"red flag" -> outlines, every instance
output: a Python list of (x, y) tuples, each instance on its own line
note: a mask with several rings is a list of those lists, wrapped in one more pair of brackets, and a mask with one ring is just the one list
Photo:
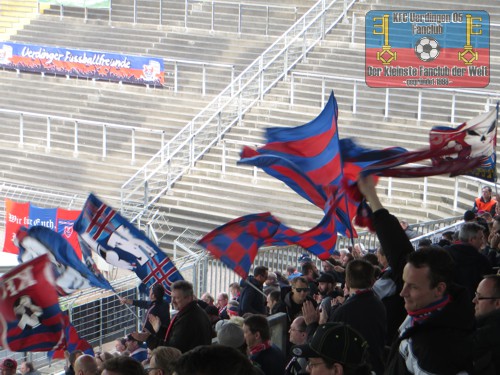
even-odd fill
[(30, 203), (22, 203), (16, 202), (6, 198), (5, 201), (5, 234), (4, 247), (3, 251), (9, 253), (18, 254), (18, 249), (13, 240), (16, 234), (22, 226), (29, 226), (28, 218), (29, 220), (29, 211)]

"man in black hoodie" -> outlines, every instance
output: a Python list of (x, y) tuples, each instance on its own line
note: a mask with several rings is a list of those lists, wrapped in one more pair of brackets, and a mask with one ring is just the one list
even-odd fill
[[(258, 266), (254, 268), (253, 276), (249, 276), (247, 280), (240, 283), (242, 290), (239, 301), (239, 315), (242, 316), (246, 313), (259, 314), (266, 315), (266, 296), (263, 291), (263, 285), (268, 276), (268, 268), (264, 266)], [(250, 283), (253, 285), (248, 285)]]
[[(400, 327), (398, 339), (393, 343), (384, 374), (399, 375), (422, 373), (431, 373), (445, 375), (472, 371), (472, 352), (469, 339), (474, 327), (474, 317), (467, 291), (453, 283), (454, 264), (449, 254), (443, 249), (428, 247), (410, 253), (403, 271), (404, 286), (400, 294), (404, 299), (408, 315)], [(410, 242), (394, 216), (384, 209), (377, 195), (373, 178), (369, 176), (358, 179), (358, 188), (370, 204), (373, 211), (373, 222), (377, 235), (388, 258), (395, 256), (398, 250), (386, 244), (389, 238), (398, 240), (404, 249)]]

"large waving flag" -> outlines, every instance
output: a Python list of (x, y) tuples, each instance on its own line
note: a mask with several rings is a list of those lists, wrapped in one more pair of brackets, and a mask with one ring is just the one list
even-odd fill
[[(299, 233), (283, 224), (280, 220), (269, 213), (250, 214), (233, 220), (215, 229), (199, 240), (198, 244), (205, 248), (215, 257), (220, 260), (244, 279), (248, 277), (248, 272), (257, 254), (259, 248), (263, 246), (279, 246), (296, 244), (316, 255), (321, 259), (327, 259), (335, 248), (337, 237), (337, 232), (335, 228), (334, 212), (339, 201), (335, 194), (328, 191), (328, 195), (333, 194), (327, 202), (327, 211), (324, 217), (317, 226), (303, 233)], [(327, 189), (332, 192), (337, 189)]]
[(18, 352), (48, 351), (59, 347), (64, 338), (65, 320), (64, 314), (60, 310), (52, 266), (47, 253), (18, 266), (7, 273), (0, 278), (0, 335), (2, 347), (11, 351)]
[(53, 269), (56, 279), (57, 292), (61, 295), (67, 295), (79, 290), (91, 287), (97, 287), (112, 290), (112, 288), (108, 281), (94, 267), (95, 265), (91, 259), (86, 258), (86, 264), (82, 263), (74, 249), (67, 240), (58, 233), (44, 226), (36, 226), (29, 228), (21, 227), (16, 236), (16, 240), (19, 247), (19, 260), (22, 264), (43, 254), (47, 254), (53, 265)]
[(76, 350), (80, 350), (86, 354), (94, 356), (94, 352), (92, 346), (85, 340), (81, 338), (75, 328), (71, 323), (67, 314), (64, 314), (64, 324), (65, 324), (63, 340), (57, 350), (48, 352), (48, 357), (54, 359), (61, 359), (65, 358), (64, 353), (66, 350), (70, 353)]
[[(324, 188), (328, 186), (339, 186), (343, 177), (343, 166), (341, 158), (337, 125), (338, 109), (336, 100), (332, 92), (326, 106), (318, 117), (312, 121), (304, 125), (292, 128), (270, 128), (266, 129), (267, 144), (255, 150), (244, 146), (239, 163), (260, 167), (267, 173), (281, 180), (301, 196), (325, 211), (327, 199)], [(340, 191), (338, 205), (334, 211), (336, 231), (349, 237), (356, 237), (356, 232), (350, 223), (356, 212), (357, 203)]]
[(462, 159), (467, 159), (482, 158), (482, 163), (467, 174), (475, 177), (490, 181), (496, 181), (497, 177), (496, 168), (497, 118), (498, 120), (498, 102), (496, 108), (482, 114), (462, 124), (455, 128), (441, 126), (433, 128), (430, 133), (430, 141), (431, 149), (450, 149), (454, 151), (452, 154), (445, 157), (437, 157), (433, 159), (437, 163), (444, 163)]
[(149, 289), (154, 283), (160, 283), (164, 286), (166, 293), (166, 298), (170, 303), (170, 285), (175, 281), (183, 279), (181, 275), (172, 262), (154, 243), (126, 219), (109, 206), (102, 202), (94, 195), (90, 194), (78, 219), (73, 226), (78, 233), (81, 241), (88, 247), (99, 254), (107, 262), (117, 267), (132, 270), (142, 281), (143, 287)]

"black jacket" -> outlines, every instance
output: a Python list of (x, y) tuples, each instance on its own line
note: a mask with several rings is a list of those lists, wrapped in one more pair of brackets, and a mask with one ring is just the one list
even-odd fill
[(481, 375), (500, 375), (500, 309), (486, 316), (477, 319), (477, 328), (472, 337), (472, 346), (474, 349), (474, 374)]
[(151, 335), (148, 339), (148, 347), (167, 346), (175, 347), (184, 353), (192, 349), (197, 346), (204, 345), (210, 345), (212, 340), (212, 326), (206, 312), (198, 305), (196, 301), (192, 301), (180, 311), (177, 314), (172, 321), (168, 337), (155, 335)]
[[(263, 287), (253, 276), (249, 276), (247, 280), (242, 280), (240, 284), (242, 288), (241, 294), (239, 300), (239, 315), (241, 316), (246, 313), (259, 314), (266, 315), (266, 297), (263, 293)], [(246, 284), (251, 282), (255, 288)]]
[(386, 309), (387, 319), (387, 338), (386, 342), (389, 346), (397, 336), (399, 327), (406, 317), (407, 313), (404, 307), (404, 300), (400, 295), (404, 283), (402, 278), (403, 272), (408, 256), (414, 249), (405, 232), (401, 227), (399, 220), (386, 209), (381, 209), (374, 212), (373, 221), (377, 236), (387, 258), (390, 269), (381, 274), (375, 284), (390, 281), (395, 285), (394, 293), (390, 295), (384, 296), (381, 300)]
[(372, 290), (365, 290), (358, 294), (352, 295), (346, 299), (344, 303), (335, 310), (330, 318), (330, 322), (343, 322), (349, 325), (360, 333), (365, 339), (369, 346), (370, 362), (374, 371), (378, 374), (383, 374), (384, 366), (384, 352), (386, 332), (386, 313), (384, 305)]
[(407, 316), (400, 329), (400, 337), (393, 343), (387, 363), (385, 375), (401, 375), (419, 373), (427, 373), (443, 375), (455, 375), (462, 371), (472, 372), (473, 352), (469, 339), (474, 327), (474, 316), (467, 292), (463, 287), (453, 285), (448, 288), (451, 300), (443, 309), (434, 313), (421, 323), (411, 326), (411, 318)]
[(487, 258), (471, 245), (464, 243), (454, 244), (446, 248), (454, 260), (456, 265), (455, 283), (463, 286), (468, 290), (470, 301), (472, 301), (475, 292), (479, 283), (485, 275), (493, 273), (492, 268)]
[[(144, 309), (149, 310), (149, 314), (154, 315), (159, 317), (161, 321), (162, 330), (166, 330), (170, 322), (170, 307), (168, 303), (163, 300), (150, 302), (141, 300), (133, 300), (131, 305)], [(142, 331), (154, 332), (153, 328), (146, 316), (145, 318), (146, 320)]]

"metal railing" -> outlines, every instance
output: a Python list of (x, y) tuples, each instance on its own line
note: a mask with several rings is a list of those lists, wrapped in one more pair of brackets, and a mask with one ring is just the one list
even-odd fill
[(160, 197), (215, 144), (220, 140), (224, 133), (241, 120), (242, 116), (284, 77), (324, 37), (326, 32), (336, 25), (353, 5), (356, 0), (342, 2), (335, 0), (327, 5), (325, 0), (320, 0), (307, 12), (281, 37), (247, 68), (203, 110), (175, 136), (149, 161), (133, 176), (122, 185), (121, 194), (122, 208), (129, 205), (140, 206), (145, 210)]
[[(210, 31), (212, 32), (216, 31), (215, 23), (216, 9), (232, 8), (237, 10), (237, 28), (235, 31), (240, 35), (242, 31), (244, 10), (256, 10), (260, 19), (265, 18), (265, 35), (269, 35), (270, 15), (270, 11), (282, 10), (287, 11), (291, 10), (295, 13), (295, 22), (297, 18), (297, 6), (290, 6), (255, 4), (251, 4), (232, 2), (222, 2), (202, 0), (185, 0), (184, 26), (187, 30), (188, 26), (189, 4), (191, 4), (192, 10), (197, 3), (203, 6), (206, 4), (210, 4), (210, 14), (211, 20), (210, 25)], [(251, 24), (256, 21), (252, 20), (247, 23)]]
[[(358, 104), (358, 86), (365, 83), (364, 79), (333, 75), (312, 73), (307, 72), (291, 71), (290, 90), (290, 106), (294, 106), (296, 96), (297, 82), (297, 78), (306, 78), (310, 80), (318, 80), (321, 82), (320, 103), (320, 107), (323, 108), (330, 94), (330, 88), (333, 85), (327, 85), (327, 82), (333, 83), (346, 82), (352, 85), (352, 113), (356, 115)], [(416, 105), (417, 120), (422, 120), (423, 109), (422, 102), (425, 96), (432, 96), (441, 95), (449, 97), (451, 94), (450, 122), (454, 124), (458, 104), (457, 99), (457, 95), (472, 96), (486, 99), (484, 108), (487, 112), (495, 102), (500, 100), (500, 92), (483, 90), (471, 90), (456, 88), (457, 89), (437, 88), (431, 89), (418, 89), (418, 95)], [(391, 93), (397, 93), (398, 96), (407, 93), (414, 93), (416, 89), (390, 88), (386, 88), (384, 92), (384, 117), (388, 117), (390, 113), (391, 99)], [(470, 106), (470, 102), (463, 102), (464, 110)]]
[[(154, 151), (165, 144), (165, 131), (101, 122), (23, 111), (0, 109), (0, 113), (4, 116), (3, 122), (13, 117), (18, 119), (18, 145), (21, 147), (27, 144), (45, 145), (46, 151), (50, 151), (54, 144), (64, 149), (68, 148), (76, 155), (83, 150), (95, 154), (97, 149), (102, 158), (106, 158), (110, 152), (124, 152), (124, 146), (128, 145), (130, 152), (125, 151), (125, 155), (130, 155), (131, 165), (135, 162), (137, 145), (141, 143)], [(100, 138), (102, 142), (96, 142), (96, 138)], [(32, 120), (28, 126), (28, 120)]]

